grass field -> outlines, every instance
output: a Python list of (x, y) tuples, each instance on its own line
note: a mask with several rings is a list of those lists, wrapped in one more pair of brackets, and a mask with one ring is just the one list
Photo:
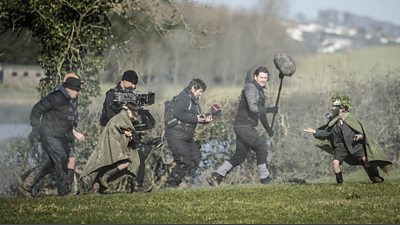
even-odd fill
[(256, 223), (260, 224), (275, 223), (314, 223), (318, 224), (353, 223), (364, 224), (368, 223), (391, 224), (400, 223), (399, 196), (400, 192), (399, 188), (400, 180), (388, 180), (381, 184), (369, 184), (366, 179), (362, 182), (349, 182), (339, 186), (333, 183), (326, 183), (299, 185), (284, 184), (223, 186), (216, 188), (195, 188), (184, 190), (156, 190), (150, 193), (144, 194), (137, 193), (133, 194), (126, 193), (103, 195), (86, 195), (66, 197), (43, 197), (31, 199), (21, 198), (2, 198), (0, 205), (0, 223), (4, 224), (11, 223), (95, 223), (99, 224), (136, 223), (142, 224), (149, 223), (155, 224), (182, 223), (186, 224), (237, 223)]

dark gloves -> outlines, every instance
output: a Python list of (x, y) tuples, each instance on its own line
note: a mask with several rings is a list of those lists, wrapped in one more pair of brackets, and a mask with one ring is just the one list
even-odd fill
[(266, 129), (267, 132), (270, 138), (271, 137), (274, 135), (274, 131), (273, 130), (269, 128), (270, 129)]
[(145, 144), (148, 144), (157, 147), (155, 148), (160, 148), (163, 144), (163, 142), (162, 137), (157, 137), (155, 138), (154, 138), (147, 143)]
[(266, 109), (266, 113), (272, 113), (276, 114), (278, 111), (278, 107), (267, 107)]
[(136, 132), (133, 134), (132, 141), (133, 141), (137, 143), (141, 142), (142, 138), (144, 134), (140, 132)]
[(141, 141), (143, 134), (139, 132), (134, 132), (132, 137), (130, 141), (128, 143), (128, 147), (132, 149), (135, 149), (139, 147), (139, 144)]
[(29, 139), (31, 143), (34, 143), (39, 141), (40, 134), (39, 133), (39, 128), (37, 127), (32, 127), (32, 129), (29, 135)]

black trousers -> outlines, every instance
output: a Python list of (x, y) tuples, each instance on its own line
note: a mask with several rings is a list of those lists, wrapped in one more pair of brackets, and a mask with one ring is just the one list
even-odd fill
[(37, 174), (35, 180), (39, 180), (46, 175), (50, 173), (55, 172), (57, 183), (57, 190), (59, 195), (67, 195), (70, 191), (70, 185), (68, 177), (68, 170), (67, 166), (70, 149), (69, 148), (68, 141), (65, 139), (53, 137), (41, 135), (41, 143), (43, 148), (47, 154), (48, 157), (37, 167)]
[(139, 152), (138, 150), (140, 160), (140, 164), (137, 175), (136, 180), (138, 184), (143, 184), (145, 175), (145, 166), (146, 161), (150, 154), (152, 149), (152, 145), (145, 144), (141, 144), (139, 147)]
[(256, 153), (257, 166), (266, 163), (267, 159), (267, 152), (266, 141), (260, 137), (255, 128), (255, 127), (243, 125), (244, 126), (237, 126), (235, 125), (234, 129), (236, 136), (236, 150), (234, 155), (228, 160), (234, 168), (235, 167), (243, 163), (247, 157), (248, 154), (251, 149)]
[(189, 175), (197, 169), (201, 160), (201, 153), (196, 144), (194, 140), (188, 141), (181, 140), (174, 137), (166, 137), (168, 143), (170, 147), (173, 154), (174, 160), (175, 158), (176, 165), (173, 169), (166, 183), (170, 187), (174, 187), (178, 186), (186, 175)]

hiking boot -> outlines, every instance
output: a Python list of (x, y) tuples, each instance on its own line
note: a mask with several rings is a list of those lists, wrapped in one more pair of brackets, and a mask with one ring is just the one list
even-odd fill
[(99, 182), (105, 189), (109, 189), (108, 180), (108, 178), (113, 176), (117, 174), (117, 173), (121, 171), (117, 168), (119, 167), (114, 167), (116, 168), (109, 169), (106, 173), (105, 171), (104, 175), (99, 178)]
[(213, 172), (210, 176), (206, 177), (206, 179), (209, 185), (213, 187), (215, 187), (219, 186), (222, 181), (224, 177), (216, 172)]
[(375, 177), (370, 177), (370, 180), (374, 183), (383, 183), (384, 182), (384, 178), (380, 176), (373, 176)]
[(25, 197), (31, 198), (32, 196), (33, 198), (31, 190), (29, 190), (25, 189), (22, 185), (18, 187), (18, 189), (19, 193)]
[(104, 176), (106, 175), (102, 176), (99, 178), (99, 183), (106, 189), (108, 189), (109, 188), (107, 180), (108, 178), (108, 176)]
[(338, 185), (344, 184), (343, 183), (344, 181), (342, 172), (338, 172), (340, 173), (335, 173), (336, 180)]
[(272, 178), (271, 180), (270, 176), (267, 177), (262, 179), (260, 179), (260, 183), (266, 185), (266, 184), (270, 184), (272, 182)]

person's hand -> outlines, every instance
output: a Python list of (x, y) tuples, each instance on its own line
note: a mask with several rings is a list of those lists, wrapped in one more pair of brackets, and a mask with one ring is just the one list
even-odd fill
[(144, 133), (138, 132), (129, 131), (133, 134), (132, 135), (130, 138), (133, 142), (137, 143), (141, 142), (143, 137)]
[(129, 131), (125, 130), (124, 133), (129, 139), (132, 139), (133, 135), (131, 131)]
[(197, 115), (198, 121), (198, 123), (200, 123), (204, 124), (209, 123), (213, 121), (213, 119), (212, 115), (207, 115), (207, 116), (203, 114), (199, 114), (201, 115)]
[(205, 122), (207, 117), (203, 114), (199, 114), (201, 115), (197, 115), (198, 124), (199, 123), (204, 123)]
[(308, 128), (303, 129), (303, 131), (314, 134), (316, 133), (316, 130), (312, 128), (306, 127)]
[(353, 138), (353, 141), (358, 141), (363, 139), (363, 135), (361, 134), (355, 134)]
[(85, 136), (81, 133), (77, 131), (74, 129), (73, 128), (73, 133), (75, 138), (80, 141), (84, 141), (85, 140)]
[(205, 120), (206, 123), (209, 123), (213, 121), (213, 116), (212, 115), (208, 115)]
[(271, 137), (274, 135), (274, 131), (272, 129), (268, 129), (266, 130), (270, 138)]
[(32, 143), (34, 143), (38, 141), (40, 136), (39, 133), (39, 128), (36, 127), (32, 127), (32, 129), (28, 137), (29, 137), (29, 141)]

